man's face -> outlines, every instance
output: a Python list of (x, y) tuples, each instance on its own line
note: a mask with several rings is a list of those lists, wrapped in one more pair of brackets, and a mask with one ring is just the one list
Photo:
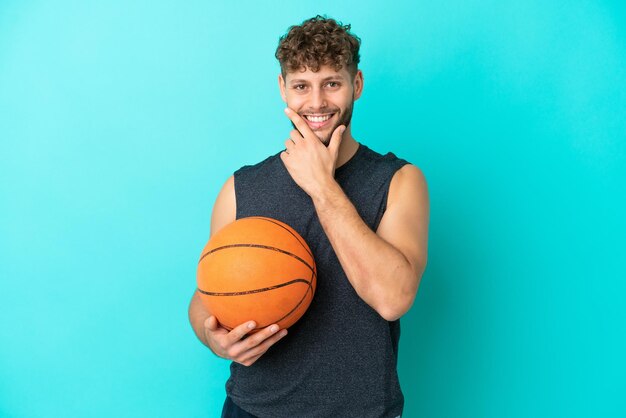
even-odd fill
[(297, 112), (307, 123), (311, 129), (325, 145), (329, 144), (332, 134), (339, 125), (343, 125), (349, 129), (354, 101), (360, 97), (362, 91), (363, 79), (360, 69), (353, 79), (345, 67), (338, 71), (329, 66), (321, 66), (318, 72), (314, 72), (307, 68), (306, 70), (287, 73), (285, 79), (279, 74), (279, 85), (282, 97), (288, 107)]

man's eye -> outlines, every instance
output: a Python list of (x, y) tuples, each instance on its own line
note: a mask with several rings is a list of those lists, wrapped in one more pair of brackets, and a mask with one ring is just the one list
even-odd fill
[(328, 83), (328, 86), (332, 88), (339, 86), (340, 85), (336, 82), (332, 81)]
[(299, 85), (295, 85), (294, 88), (294, 89), (298, 90), (302, 90), (306, 87), (304, 85), (300, 84)]

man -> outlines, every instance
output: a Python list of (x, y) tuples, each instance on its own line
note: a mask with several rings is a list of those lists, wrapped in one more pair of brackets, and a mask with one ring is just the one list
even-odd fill
[(223, 417), (397, 417), (401, 415), (404, 402), (397, 375), (397, 354), (400, 331), (399, 319), (412, 305), (426, 264), (429, 209), (426, 183), (421, 170), (392, 154), (380, 155), (353, 139), (350, 122), (354, 103), (363, 91), (363, 74), (358, 68), (360, 39), (349, 32), (350, 26), (318, 16), (291, 28), (280, 40), (276, 53), (282, 69), (278, 79), (281, 96), (287, 105), (285, 112), (294, 127), (285, 143), (285, 150), (253, 166), (243, 167), (226, 181), (215, 202), (211, 223), (212, 234), (236, 219), (249, 216), (273, 217), (290, 225), (304, 237), (313, 252), (318, 269), (318, 282), (315, 296), (305, 315), (287, 331), (272, 325), (248, 337), (248, 332), (257, 325), (251, 320), (228, 332), (203, 306), (196, 290), (189, 308), (190, 322), (199, 339), (218, 356), (232, 360)]

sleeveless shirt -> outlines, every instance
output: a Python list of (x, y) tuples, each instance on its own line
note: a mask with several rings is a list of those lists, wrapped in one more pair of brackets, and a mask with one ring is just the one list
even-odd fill
[[(276, 154), (255, 165), (243, 167), (235, 172), (236, 217), (262, 216), (277, 219), (291, 226), (304, 238), (312, 251), (318, 271), (316, 292), (309, 308), (299, 321), (289, 328), (288, 334), (274, 345), (252, 365), (248, 367), (232, 362), (226, 392), (240, 408), (260, 418), (334, 417), (393, 418), (401, 415), (404, 401), (397, 374), (397, 358), (400, 333), (400, 320), (388, 322), (360, 298), (348, 280), (322, 227), (311, 199), (291, 178), (280, 157)], [(408, 162), (390, 153), (382, 155), (361, 144), (353, 157), (335, 170), (335, 178), (364, 221), (373, 231), (377, 229), (386, 207), (389, 186), (394, 173)]]

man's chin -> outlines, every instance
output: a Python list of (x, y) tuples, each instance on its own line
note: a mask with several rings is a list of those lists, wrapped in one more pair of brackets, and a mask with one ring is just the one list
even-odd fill
[(329, 129), (326, 131), (314, 131), (315, 134), (322, 143), (323, 143), (327, 148), (330, 143), (332, 136), (335, 131), (340, 124), (338, 124)]
[(315, 135), (317, 136), (321, 143), (325, 145), (326, 147), (329, 145), (331, 137), (332, 137), (332, 130), (331, 133), (321, 132), (315, 132), (314, 130)]

